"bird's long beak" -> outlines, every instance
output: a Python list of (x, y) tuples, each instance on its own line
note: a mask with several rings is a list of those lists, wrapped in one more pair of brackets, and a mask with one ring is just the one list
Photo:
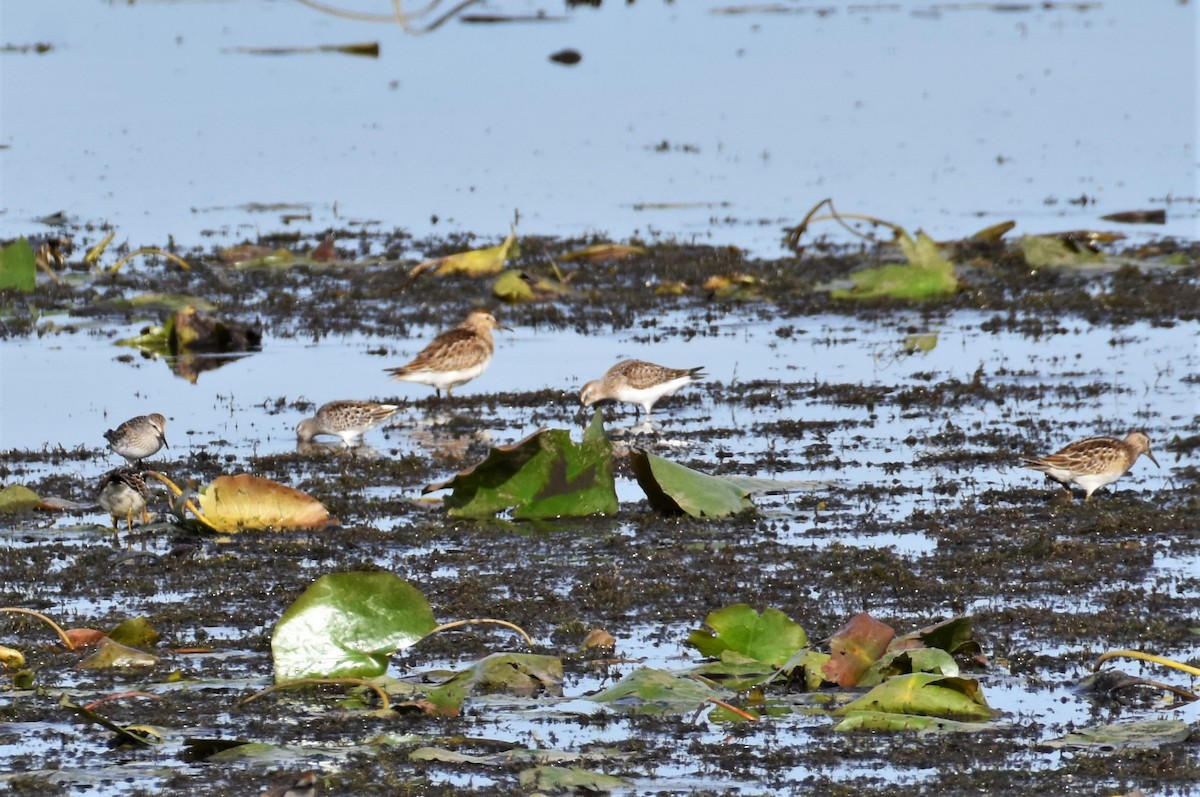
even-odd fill
[(161, 439), (163, 444), (165, 448), (170, 448), (170, 447), (166, 439), (164, 434), (160, 439)]
[(1145, 453), (1146, 455), (1156, 466), (1161, 468), (1160, 464), (1159, 464), (1151, 451), (1148, 448)]

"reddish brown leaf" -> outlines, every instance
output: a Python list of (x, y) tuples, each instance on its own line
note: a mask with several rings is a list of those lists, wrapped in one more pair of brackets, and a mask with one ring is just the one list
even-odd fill
[(66, 630), (65, 634), (70, 641), (74, 650), (84, 650), (92, 648), (96, 646), (106, 638), (106, 634), (98, 630), (86, 628), (75, 628)]
[(825, 677), (843, 687), (853, 687), (862, 676), (885, 651), (894, 635), (894, 630), (889, 626), (872, 618), (864, 612), (856, 615), (831, 638), (831, 658), (822, 668)]

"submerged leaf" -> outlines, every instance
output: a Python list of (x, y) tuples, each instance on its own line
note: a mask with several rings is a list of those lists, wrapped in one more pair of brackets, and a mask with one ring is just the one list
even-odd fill
[(780, 667), (808, 644), (805, 630), (780, 611), (772, 608), (765, 609), (761, 615), (749, 605), (738, 604), (711, 612), (705, 619), (706, 628), (692, 631), (686, 641), (707, 657), (720, 656), (724, 650), (732, 650), (776, 668)]
[(1084, 247), (1079, 247), (1058, 238), (1043, 236), (1023, 236), (1020, 240), (1020, 247), (1028, 266), (1032, 268), (1083, 266), (1104, 262), (1104, 254)]
[(1056, 749), (1067, 748), (1104, 748), (1109, 750), (1132, 749), (1152, 749), (1182, 743), (1187, 740), (1191, 732), (1188, 723), (1180, 720), (1147, 720), (1090, 727), (1078, 730), (1058, 739), (1045, 742), (1045, 746)]
[(272, 635), (272, 650), (276, 683), (303, 678), (374, 677), (385, 673), (390, 655), (414, 644), (436, 628), (437, 624), (427, 600), (416, 588), (393, 574), (385, 572), (347, 572), (321, 576), (283, 614)]
[(730, 480), (705, 474), (661, 458), (639, 449), (630, 451), (630, 461), (638, 482), (647, 496), (651, 505), (660, 511), (675, 514), (682, 512), (694, 517), (719, 518), (753, 508), (746, 489)]
[(22, 237), (0, 249), (0, 290), (13, 289), (25, 293), (33, 292), (36, 286), (36, 261), (34, 250), (26, 238)]
[(429, 692), (427, 696), (428, 701), (439, 708), (439, 713), (448, 716), (457, 715), (464, 701), (472, 694), (486, 692), (504, 692), (527, 696), (547, 691), (560, 692), (563, 678), (562, 661), (556, 657), (530, 654), (499, 653), (488, 656)]
[(622, 678), (618, 683), (593, 695), (588, 699), (617, 708), (625, 708), (639, 714), (687, 713), (696, 709), (715, 698), (724, 699), (733, 695), (731, 691), (714, 689), (694, 679), (681, 677), (670, 672), (648, 668), (640, 668)]
[(640, 246), (611, 243), (602, 243), (593, 245), (561, 255), (559, 259), (566, 261), (582, 261), (593, 262), (624, 259), (646, 254), (647, 250)]
[(906, 354), (914, 354), (918, 352), (927, 353), (934, 350), (938, 342), (938, 333), (931, 334), (909, 335), (905, 337), (901, 347)]
[(541, 430), (510, 446), (493, 448), (483, 462), (442, 483), (426, 486), (425, 493), (448, 488), (454, 491), (444, 500), (452, 516), (487, 517), (511, 508), (515, 518), (539, 518), (581, 516), (615, 512), (618, 507), (612, 470), (612, 447), (604, 433), (600, 414), (596, 412), (579, 445), (574, 444), (567, 429)]
[(540, 766), (521, 771), (518, 781), (523, 788), (549, 792), (563, 791), (601, 793), (628, 786), (629, 782), (621, 778), (579, 768), (569, 768), (550, 766)]

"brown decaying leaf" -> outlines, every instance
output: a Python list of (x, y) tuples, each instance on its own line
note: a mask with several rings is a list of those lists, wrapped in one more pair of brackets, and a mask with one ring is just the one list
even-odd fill
[(856, 615), (830, 639), (831, 658), (822, 668), (825, 677), (843, 687), (853, 687), (861, 677), (886, 650), (894, 634), (894, 630), (889, 626), (872, 618), (869, 614), (863, 612)]
[(97, 646), (106, 638), (106, 634), (98, 630), (86, 628), (76, 628), (66, 630), (66, 636), (69, 639), (74, 650), (85, 650)]

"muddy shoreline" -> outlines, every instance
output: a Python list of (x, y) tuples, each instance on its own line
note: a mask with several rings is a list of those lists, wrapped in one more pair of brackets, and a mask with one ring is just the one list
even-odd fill
[[(970, 671), (988, 690), (1038, 693), (1084, 706), (1097, 723), (1149, 716), (1155, 703), (1147, 692), (1123, 700), (1070, 693), (1073, 685), (1105, 649), (1132, 648), (1195, 659), (1200, 583), (1196, 573), (1163, 574), (1155, 557), (1194, 562), (1200, 547), (1200, 414), (1163, 421), (1152, 432), (1163, 469), (1152, 490), (1123, 480), (1086, 503), (1061, 503), (1053, 486), (1028, 475), (1008, 489), (978, 488), (971, 474), (1004, 467), (1060, 421), (1053, 408), (1102, 406), (1111, 385), (1098, 378), (1060, 385), (1014, 364), (969, 378), (885, 376), (869, 385), (828, 381), (815, 365), (784, 381), (708, 382), (672, 399), (667, 413), (703, 413), (650, 440), (625, 431), (632, 416), (620, 407), (605, 410), (617, 442), (660, 447), (685, 464), (714, 473), (850, 472), (864, 451), (887, 453), (873, 478), (760, 498), (757, 512), (719, 521), (664, 517), (642, 501), (623, 502), (615, 517), (533, 523), (455, 520), (419, 497), (421, 488), (479, 460), (511, 423), (506, 413), (533, 415), (539, 425), (578, 428), (575, 395), (556, 389), (404, 399), (413, 416), (437, 416), (433, 445), (417, 454), (378, 438), (379, 459), (323, 454), (226, 455), (218, 449), (155, 458), (157, 467), (204, 483), (222, 473), (248, 471), (308, 491), (343, 521), (322, 533), (245, 534), (223, 539), (161, 519), (115, 541), (93, 513), (0, 515), (0, 604), (43, 610), (67, 625), (105, 628), (142, 613), (161, 634), (159, 665), (148, 673), (75, 670), (75, 656), (51, 650), (36, 623), (0, 618), (0, 642), (24, 651), (40, 690), (0, 694), (0, 746), (14, 771), (32, 773), (5, 784), (13, 794), (72, 793), (90, 777), (100, 793), (252, 795), (288, 772), (322, 769), (325, 794), (523, 794), (517, 764), (489, 769), (409, 760), (413, 747), (435, 743), (471, 754), (527, 745), (604, 753), (603, 771), (627, 778), (636, 794), (871, 794), (1191, 793), (1200, 777), (1200, 740), (1138, 752), (1047, 752), (1040, 744), (1075, 727), (1046, 710), (1004, 717), (1006, 728), (980, 735), (834, 734), (828, 722), (799, 714), (758, 724), (716, 725), (695, 717), (524, 717), (531, 705), (493, 695), (473, 702), (453, 721), (403, 713), (383, 719), (340, 707), (341, 690), (291, 694), (234, 710), (234, 702), (270, 682), (270, 633), (277, 616), (320, 574), (386, 568), (420, 587), (440, 618), (495, 616), (521, 625), (539, 641), (536, 652), (563, 658), (566, 696), (611, 683), (633, 665), (595, 660), (578, 649), (589, 628), (605, 627), (641, 661), (658, 646), (671, 649), (714, 608), (742, 602), (781, 609), (820, 641), (862, 610), (905, 631), (968, 613), (991, 665)], [(1111, 270), (1031, 269), (1010, 249), (984, 246), (959, 270), (966, 287), (951, 299), (924, 304), (834, 301), (823, 287), (893, 254), (885, 250), (810, 251), (800, 258), (749, 260), (730, 248), (657, 245), (641, 258), (579, 265), (558, 262), (564, 253), (595, 242), (524, 238), (515, 267), (536, 276), (567, 273), (567, 291), (553, 300), (501, 307), (504, 323), (514, 327), (690, 341), (699, 355), (718, 321), (732, 317), (767, 323), (775, 347), (813, 335), (805, 320), (819, 313), (896, 329), (898, 337), (925, 331), (913, 323), (982, 313), (981, 331), (1054, 344), (1087, 323), (1109, 332), (1099, 346), (1120, 346), (1128, 324), (1167, 328), (1200, 319), (1200, 248), (1174, 243), (1114, 255)], [(33, 296), (6, 295), (0, 335), (5, 341), (87, 334), (159, 312), (124, 304), (134, 293), (191, 294), (213, 302), (224, 319), (263, 326), (268, 338), (312, 339), (354, 333), (402, 338), (480, 304), (495, 307), (488, 279), (409, 277), (404, 266), (479, 242), (338, 236), (343, 263), (249, 270), (231, 269), (215, 252), (183, 251), (190, 273), (153, 262), (99, 277), (68, 268), (62, 283), (41, 282)], [(92, 489), (84, 473), (106, 459), (98, 443), (65, 450), (3, 451), (0, 480), (83, 501)], [(103, 752), (104, 732), (72, 720), (55, 705), (64, 687), (90, 697), (141, 688), (162, 699), (113, 703), (113, 720), (168, 728), (163, 746)], [(431, 637), (394, 660), (404, 673), (458, 666), (514, 643), (488, 630)], [(186, 738), (240, 739), (303, 747), (307, 752), (219, 764), (189, 760)], [(879, 432), (878, 416), (938, 418), (929, 431), (892, 437)], [(702, 287), (713, 275), (740, 275), (748, 289), (725, 299)], [(1042, 406), (1037, 423), (1005, 419), (1012, 406)], [(956, 424), (959, 408), (997, 418), (993, 424)], [(281, 235), (259, 243), (307, 251), (305, 242)], [(312, 410), (283, 398), (264, 415)], [(792, 408), (831, 408), (839, 417), (806, 417)], [(930, 476), (919, 486), (895, 476), (913, 468)], [(927, 542), (916, 552), (890, 542), (911, 536)], [(783, 689), (775, 698), (799, 707), (805, 695)], [(1069, 437), (1096, 431), (1070, 420)], [(51, 331), (38, 318), (64, 310)]]

